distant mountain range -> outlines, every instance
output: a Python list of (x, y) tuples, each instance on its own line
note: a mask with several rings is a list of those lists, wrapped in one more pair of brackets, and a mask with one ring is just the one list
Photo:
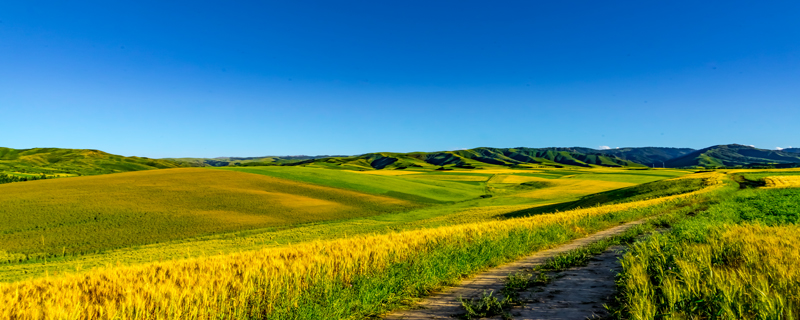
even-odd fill
[(668, 160), (688, 154), (696, 150), (689, 148), (673, 148), (657, 147), (619, 148), (598, 150), (596, 149), (574, 147), (576, 148), (562, 148), (565, 150), (587, 154), (599, 153), (610, 156), (618, 157), (618, 158), (649, 166), (660, 166)]
[(17, 173), (67, 173), (84, 175), (180, 167), (213, 166), (231, 166), (296, 165), (355, 170), (425, 168), (445, 170), (454, 168), (531, 167), (565, 167), (569, 166), (586, 167), (627, 167), (631, 168), (658, 167), (678, 168), (697, 167), (734, 167), (765, 166), (788, 167), (800, 166), (800, 148), (791, 148), (780, 150), (768, 150), (735, 144), (714, 146), (704, 149), (648, 147), (607, 149), (603, 150), (579, 147), (565, 148), (492, 148), (484, 147), (464, 150), (433, 152), (392, 153), (388, 152), (371, 153), (354, 156), (287, 156), (153, 159), (141, 157), (127, 157), (110, 154), (98, 150), (47, 148), (22, 149), (0, 148), (0, 172)]
[(644, 167), (644, 165), (600, 152), (578, 152), (570, 148), (490, 148), (483, 147), (465, 150), (434, 152), (391, 153), (386, 152), (378, 153), (370, 153), (356, 156), (307, 160), (294, 163), (288, 165), (314, 165), (328, 167), (337, 167), (353, 169), (403, 169), (411, 167), (432, 167), (479, 168), (497, 166), (510, 167), (551, 166), (555, 167), (570, 166), (589, 167), (593, 166), (616, 167)]
[(682, 156), (666, 161), (666, 167), (689, 167), (693, 166), (714, 167), (723, 167), (746, 166), (762, 164), (789, 164), (800, 163), (800, 155), (796, 152), (790, 151), (793, 149), (775, 150), (758, 149), (754, 147), (735, 144), (729, 145), (720, 145), (698, 150)]
[(612, 167), (665, 167), (672, 168), (695, 167), (710, 167), (763, 166), (770, 165), (789, 166), (800, 163), (800, 149), (786, 149), (781, 151), (760, 149), (748, 146), (734, 144), (715, 146), (703, 149), (649, 147), (608, 149), (602, 150), (578, 147), (566, 148), (477, 148), (465, 150), (437, 152), (391, 153), (372, 153), (356, 156), (332, 158), (312, 159), (286, 164), (290, 165), (309, 165), (355, 169), (402, 169), (410, 167), (420, 167), (431, 166), (463, 168), (475, 168), (495, 166), (515, 167), (547, 166), (551, 167), (570, 166), (589, 167), (593, 166)]
[(251, 163), (259, 163), (273, 165), (278, 165), (300, 161), (334, 157), (347, 157), (344, 155), (325, 155), (313, 156), (299, 155), (297, 156), (273, 156), (251, 157), (228, 157), (206, 158), (162, 158), (162, 160), (166, 160), (189, 166), (213, 166), (218, 167), (222, 166), (241, 165)]

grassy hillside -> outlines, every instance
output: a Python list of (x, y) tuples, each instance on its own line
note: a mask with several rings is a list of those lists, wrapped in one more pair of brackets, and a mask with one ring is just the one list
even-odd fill
[(224, 170), (252, 173), (339, 188), (378, 195), (384, 195), (407, 200), (428, 203), (441, 203), (459, 201), (477, 198), (485, 193), (484, 187), (480, 184), (472, 184), (443, 180), (430, 180), (417, 181), (410, 179), (405, 179), (401, 176), (381, 175), (370, 175), (340, 170), (330, 170), (318, 168), (290, 167), (236, 167), (232, 168), (224, 168)]
[(228, 157), (206, 158), (165, 158), (161, 159), (191, 166), (203, 167), (204, 166), (211, 166), (215, 167), (237, 165), (280, 165), (315, 159), (333, 157), (345, 157), (343, 156), (331, 156), (323, 155), (321, 156), (274, 156), (252, 157)]
[(295, 224), (316, 221), (361, 217), (405, 210), (418, 206), (407, 201), (253, 174), (230, 171), (193, 168), (182, 168), (63, 179), (57, 179), (0, 185), (0, 251), (31, 255), (53, 255), (85, 253), (135, 245), (140, 245), (216, 233)]
[(688, 154), (696, 150), (687, 148), (674, 148), (652, 147), (643, 147), (639, 148), (623, 148), (604, 150), (599, 150), (600, 153), (617, 157), (626, 160), (631, 161), (649, 166), (654, 166), (658, 167), (662, 162)]
[(491, 168), (520, 166), (549, 167), (571, 166), (588, 167), (594, 166), (611, 167), (638, 167), (645, 163), (647, 166), (690, 153), (694, 149), (649, 147), (639, 148), (623, 148), (608, 150), (600, 150), (588, 148), (488, 148), (483, 147), (465, 150), (434, 152), (418, 152), (404, 153), (382, 152), (351, 156), (278, 156), (243, 158), (228, 157), (212, 158), (167, 158), (167, 160), (199, 166), (233, 166), (298, 165), (350, 170), (394, 169), (451, 167), (456, 168)]
[(599, 153), (583, 153), (554, 148), (541, 149), (529, 148), (482, 148), (464, 150), (435, 152), (389, 153), (372, 153), (349, 157), (336, 157), (301, 161), (288, 165), (299, 165), (338, 169), (355, 170), (392, 169), (397, 170), (427, 168), (459, 168), (463, 169), (515, 167), (526, 168), (575, 166), (580, 167), (643, 167), (643, 165), (630, 161)]
[(12, 174), (42, 174), (55, 175), (59, 174), (66, 175), (91, 175), (112, 173), (134, 171), (180, 167), (181, 165), (171, 161), (160, 159), (152, 159), (140, 157), (127, 157), (111, 154), (97, 150), (48, 148), (18, 149), (4, 148), (0, 147), (0, 172)]
[(666, 161), (666, 167), (691, 167), (695, 166), (710, 167), (721, 167), (744, 166), (755, 164), (779, 164), (800, 163), (800, 155), (794, 153), (772, 150), (760, 149), (748, 146), (734, 144), (730, 145), (722, 145), (714, 146), (696, 151), (680, 157)]

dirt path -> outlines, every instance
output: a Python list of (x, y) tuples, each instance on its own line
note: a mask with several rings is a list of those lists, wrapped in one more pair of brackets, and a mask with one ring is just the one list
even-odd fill
[[(431, 296), (410, 310), (402, 310), (385, 315), (383, 319), (451, 319), (455, 315), (462, 314), (463, 310), (458, 300), (459, 296), (468, 299), (479, 298), (484, 291), (500, 292), (508, 275), (536, 266), (557, 255), (589, 244), (610, 237), (624, 233), (627, 229), (646, 222), (647, 218), (617, 226), (548, 250), (541, 251), (517, 261), (484, 272), (463, 281), (457, 286), (448, 288)], [(609, 288), (613, 294), (613, 281), (615, 272), (611, 271), (605, 272), (616, 260), (613, 253), (605, 252), (588, 266), (578, 269), (587, 269), (579, 272), (575, 270), (565, 271), (567, 276), (556, 280), (545, 288), (544, 296), (533, 294), (534, 301), (550, 301), (539, 305), (531, 304), (513, 309), (511, 313), (517, 319), (585, 319), (598, 311), (602, 311), (602, 303), (598, 297), (606, 296)], [(610, 283), (594, 283), (591, 281), (600, 281), (600, 277), (610, 279)], [(576, 292), (578, 288), (585, 291), (580, 294)], [(567, 315), (565, 307), (572, 308)], [(529, 293), (523, 293), (523, 297), (527, 297)], [(559, 283), (563, 288), (554, 286)]]
[(509, 313), (516, 319), (587, 319), (602, 318), (608, 315), (603, 305), (611, 302), (611, 298), (615, 292), (615, 277), (622, 269), (618, 261), (621, 256), (621, 251), (626, 247), (620, 246), (613, 246), (603, 253), (593, 258), (587, 266), (574, 268), (552, 275), (555, 279), (544, 287), (533, 288), (528, 291), (519, 294), (525, 303), (521, 306), (514, 307)]

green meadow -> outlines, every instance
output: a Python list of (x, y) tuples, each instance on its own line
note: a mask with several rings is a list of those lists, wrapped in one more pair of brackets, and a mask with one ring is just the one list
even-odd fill
[[(266, 167), (190, 168), (134, 172), (98, 176), (66, 178), (1, 185), (3, 205), (0, 216), (9, 221), (0, 231), (0, 280), (20, 279), (55, 272), (71, 271), (117, 263), (134, 264), (173, 258), (209, 255), (365, 234), (376, 234), (494, 220), (530, 214), (540, 208), (539, 213), (557, 211), (547, 205), (574, 202), (597, 191), (622, 190), (646, 181), (656, 181), (687, 174), (683, 171), (602, 169), (544, 170), (510, 170), (506, 169), (445, 171), (427, 170), (394, 172), (333, 170), (317, 168), (270, 166)], [(550, 181), (543, 187), (530, 187), (542, 180)], [(605, 198), (593, 204), (608, 203)]]

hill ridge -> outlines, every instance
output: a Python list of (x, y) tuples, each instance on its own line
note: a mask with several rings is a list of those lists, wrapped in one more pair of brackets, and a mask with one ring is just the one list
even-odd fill
[(800, 163), (800, 154), (775, 150), (761, 149), (750, 146), (738, 144), (729, 144), (725, 145), (717, 145), (698, 150), (677, 158), (666, 161), (666, 166), (671, 167), (691, 167), (695, 166), (710, 167), (723, 167), (746, 166), (765, 164), (787, 164)]
[(558, 167), (568, 166), (585, 167), (643, 167), (645, 165), (593, 149), (583, 148), (581, 153), (569, 148), (530, 148), (526, 147), (506, 148), (478, 147), (470, 149), (447, 151), (398, 153), (394, 152), (376, 152), (347, 157), (336, 157), (312, 159), (291, 163), (285, 165), (312, 165), (335, 168), (360, 170), (369, 169), (395, 169), (399, 170), (416, 167), (440, 167), (440, 169), (455, 168), (471, 169), (471, 168), (499, 166), (504, 167), (528, 167), (535, 166)]
[(128, 157), (117, 155), (94, 149), (39, 148), (19, 149), (0, 147), (0, 172), (7, 172), (25, 174), (57, 174), (80, 175), (90, 175), (134, 171), (170, 168), (186, 166), (172, 161), (160, 159), (153, 159), (145, 157)]

